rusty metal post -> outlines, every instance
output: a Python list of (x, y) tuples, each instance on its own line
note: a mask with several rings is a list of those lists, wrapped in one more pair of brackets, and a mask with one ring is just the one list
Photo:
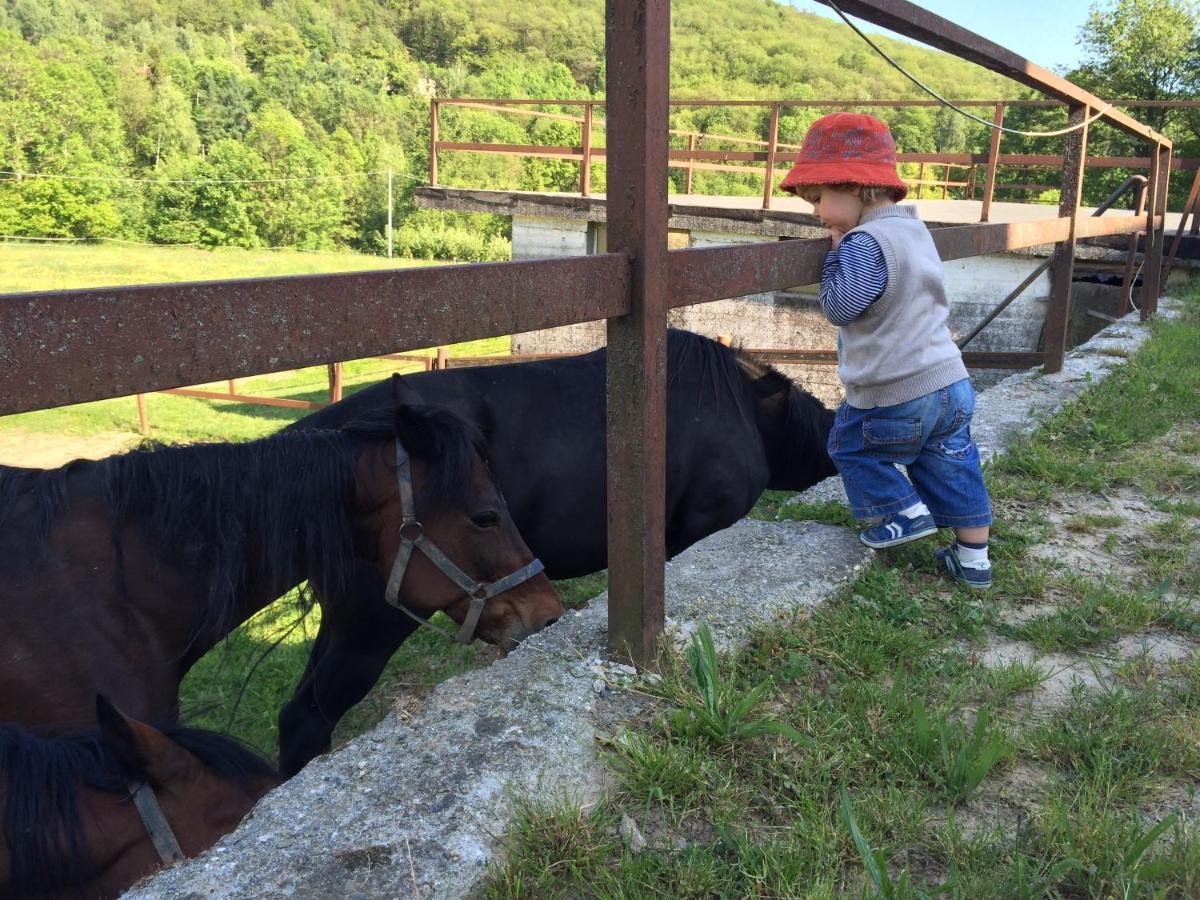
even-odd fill
[(228, 393), (232, 396), (237, 394), (236, 379), (227, 379), (227, 387)]
[[(685, 194), (692, 194), (694, 169), (694, 159), (689, 155), (686, 171)], [(695, 151), (698, 145), (698, 136), (693, 133), (689, 135), (688, 148), (690, 153)]]
[[(1150, 215), (1145, 245), (1145, 273), (1141, 298), (1141, 315), (1143, 319), (1157, 312), (1158, 299), (1163, 286), (1163, 263), (1168, 182), (1170, 173), (1171, 152), (1169, 146), (1159, 143), (1153, 148), (1149, 201)], [(1154, 223), (1157, 217), (1159, 221), (1156, 228)]]
[(1192, 234), (1196, 233), (1196, 227), (1198, 210), (1198, 193), (1200, 193), (1200, 168), (1198, 168), (1182, 210), (1181, 217), (1171, 244), (1164, 270), (1164, 279), (1168, 277), (1175, 260), (1190, 215), (1192, 219)]
[[(1127, 254), (1123, 275), (1121, 293), (1117, 315), (1122, 318), (1128, 313), (1132, 305), (1132, 293), (1134, 285), (1137, 249), (1139, 241), (1139, 234), (1135, 232), (1128, 235)], [(1146, 214), (1147, 182), (1143, 181), (1136, 188), (1134, 207), (1135, 217)]]
[(437, 148), (439, 139), (439, 122), (438, 103), (437, 99), (431, 99), (430, 118), (429, 186), (436, 186), (438, 182)]
[(921, 162), (919, 166), (918, 176), (917, 199), (921, 199), (924, 189), (925, 163)]
[(448, 368), (448, 346), (437, 346), (437, 352), (435, 368), (439, 370), (444, 370)]
[[(1059, 208), (1059, 218), (1070, 217), (1070, 225), (1067, 238), (1056, 245), (1051, 272), (1051, 291), (1044, 329), (1045, 372), (1052, 373), (1061, 371), (1066, 349), (1080, 196), (1082, 191), (1087, 145), (1087, 125), (1066, 135), (1064, 151), (1064, 165)], [(1076, 126), (1086, 121), (1089, 108), (1085, 105), (1071, 105), (1068, 117), (1068, 126)]]
[(987, 165), (980, 221), (985, 222), (989, 221), (991, 205), (993, 200), (1000, 144), (1002, 134), (1000, 127), (1003, 123), (1005, 112), (1005, 103), (996, 103), (993, 122), (996, 127), (992, 129)]
[(589, 101), (584, 104), (584, 119), (582, 125), (582, 149), (581, 172), (581, 196), (586, 197), (590, 196), (591, 153), (592, 135), (593, 103)]
[(146, 394), (139, 392), (136, 396), (136, 401), (139, 420), (139, 430), (141, 435), (147, 436), (149, 432), (148, 416)]
[(777, 148), (778, 130), (778, 125), (780, 106), (779, 102), (772, 102), (771, 107), (764, 191), (762, 209), (771, 209), (771, 196), (773, 192), (773, 178)]
[(606, 0), (608, 163), (608, 197), (609, 253), (623, 253), (630, 259), (630, 315), (608, 318), (607, 416), (609, 607), (608, 642), (612, 655), (651, 666), (664, 625), (666, 342), (668, 299), (667, 260), (667, 191), (670, 24), (670, 0)]

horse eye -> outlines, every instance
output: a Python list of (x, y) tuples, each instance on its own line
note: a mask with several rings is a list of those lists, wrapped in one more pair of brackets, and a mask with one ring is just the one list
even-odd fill
[(480, 513), (472, 514), (470, 518), (473, 524), (477, 527), (483, 529), (496, 528), (500, 523), (500, 517), (498, 513), (494, 511), (486, 511)]

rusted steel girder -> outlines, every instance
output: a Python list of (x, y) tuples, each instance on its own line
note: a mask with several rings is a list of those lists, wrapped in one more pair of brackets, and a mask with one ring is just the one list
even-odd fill
[(606, 0), (608, 202), (609, 248), (631, 258), (629, 314), (608, 319), (608, 401), (607, 405), (609, 610), (608, 637), (610, 652), (644, 666), (652, 665), (664, 625), (667, 267), (667, 178), (670, 0)]
[[(1070, 105), (1090, 107), (1093, 113), (1106, 108), (1107, 102), (1050, 71), (977, 34), (905, 0), (836, 0), (836, 6), (844, 12), (940, 49), (994, 71)], [(1104, 112), (1102, 119), (1133, 135), (1170, 146), (1170, 140), (1114, 107)]]
[[(671, 308), (820, 282), (822, 263), (830, 246), (827, 237), (719, 247), (693, 248), (670, 251), (668, 257)], [(949, 260), (1055, 243), (1066, 239), (1071, 228), (1069, 217), (1026, 222), (968, 225), (932, 229), (930, 233), (942, 259)], [(1147, 221), (1143, 217), (1122, 216), (1081, 218), (1076, 229), (1077, 237), (1131, 233), (1144, 228)]]
[[(979, 368), (1014, 369), (1026, 369), (1042, 364), (1045, 354), (1038, 352), (981, 352), (965, 351), (962, 355), (966, 366)], [(828, 349), (784, 350), (765, 348), (763, 349), (746, 349), (745, 352), (765, 362), (786, 365), (837, 365), (837, 351)]]
[(276, 371), (605, 318), (628, 313), (629, 261), (622, 253), (570, 259), (448, 266), (342, 274), (91, 289), (0, 296), (0, 367), (7, 387), (0, 399), (0, 415)]

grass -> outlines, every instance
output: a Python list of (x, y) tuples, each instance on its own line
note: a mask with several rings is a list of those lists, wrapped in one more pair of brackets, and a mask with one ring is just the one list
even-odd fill
[[(643, 713), (601, 746), (615, 784), (587, 813), (563, 798), (551, 809), (525, 797), (502, 860), (493, 866), (480, 897), (925, 897), (998, 898), (1189, 897), (1200, 895), (1200, 835), (1192, 818), (1175, 814), (1200, 787), (1200, 656), (1167, 661), (1136, 652), (1118, 662), (1112, 648), (1121, 636), (1173, 632), (1180, 641), (1200, 636), (1195, 605), (1200, 544), (1194, 501), (1200, 412), (1200, 289), (1194, 289), (1183, 321), (1157, 323), (1151, 340), (1105, 381), (1091, 388), (985, 473), (999, 513), (992, 544), (997, 586), (979, 594), (953, 586), (936, 575), (926, 547), (897, 548), (827, 603), (788, 622), (763, 628), (743, 651), (717, 659), (697, 645), (684, 656), (665, 649)], [(1018, 640), (1049, 652), (1108, 662), (1099, 691), (1077, 686), (1064, 704), (1033, 704), (1051, 668), (1026, 661), (986, 666), (983, 651), (1002, 640)], [(1057, 525), (1047, 509), (1070, 491), (1135, 491), (1172, 518), (1139, 534), (1117, 516), (1077, 514)], [(1129, 554), (1130, 584), (1057, 567), (1030, 553), (1040, 542), (1109, 537)], [(797, 517), (845, 523), (845, 513), (834, 504), (800, 506), (781, 494), (766, 494), (753, 514), (763, 518)], [(732, 741), (731, 713), (788, 725), (803, 741), (775, 729)], [(621, 835), (626, 819), (638, 825), (648, 845), (636, 853)]]
[(46, 244), (0, 241), (0, 294), (136, 284), (152, 284), (191, 280), (209, 280), (327, 273), (431, 265), (425, 261), (344, 253), (324, 253), (287, 250), (248, 250), (237, 248), (205, 249), (169, 246), (135, 246), (112, 243), (90, 244)]
[[(174, 247), (134, 247), (111, 245), (38, 245), (0, 242), (0, 292), (64, 289), (108, 285), (324, 273), (428, 265), (422, 261), (347, 254), (286, 251), (254, 251), (229, 248), (214, 250)], [(298, 410), (222, 401), (207, 401), (164, 394), (152, 394), (146, 399), (151, 438), (170, 442), (204, 440), (248, 440), (267, 435), (304, 414)], [(0, 418), (0, 432), (56, 434), (83, 437), (101, 434), (124, 433), (137, 437), (140, 428), (135, 398), (124, 397)], [(329, 401), (327, 367), (321, 366), (237, 380), (237, 390), (241, 394), (323, 402)], [(394, 372), (419, 371), (418, 364), (376, 359), (348, 361), (343, 366), (344, 393), (348, 395)], [(509, 353), (511, 339), (507, 336), (453, 345), (449, 350), (451, 357)], [(226, 382), (202, 386), (224, 392)], [(430, 354), (429, 349), (411, 352)]]

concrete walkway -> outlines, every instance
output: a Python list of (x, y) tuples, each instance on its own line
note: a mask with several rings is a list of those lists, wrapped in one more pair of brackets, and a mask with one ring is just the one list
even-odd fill
[[(603, 661), (607, 607), (604, 595), (490, 667), (451, 679), (438, 687), (423, 710), (405, 725), (392, 715), (374, 730), (314, 763), (262, 801), (240, 828), (203, 856), (154, 877), (126, 895), (137, 898), (418, 898), (462, 897), (478, 886), (511, 821), (514, 797), (568, 795), (585, 802), (603, 790), (607, 778), (594, 741), (637, 705), (635, 696), (619, 687), (633, 672)], [(706, 621), (724, 647), (741, 645), (754, 626), (824, 601), (869, 561), (869, 555), (849, 529), (808, 522), (743, 521), (689, 549), (667, 566), (668, 630), (680, 642)], [(1108, 328), (1069, 355), (1062, 374), (1017, 373), (981, 395), (976, 418), (976, 438), (988, 458), (1119, 365), (1149, 334), (1134, 315)], [(844, 497), (835, 478), (805, 493), (805, 500)], [(1160, 307), (1167, 315), (1173, 303), (1164, 299)]]

